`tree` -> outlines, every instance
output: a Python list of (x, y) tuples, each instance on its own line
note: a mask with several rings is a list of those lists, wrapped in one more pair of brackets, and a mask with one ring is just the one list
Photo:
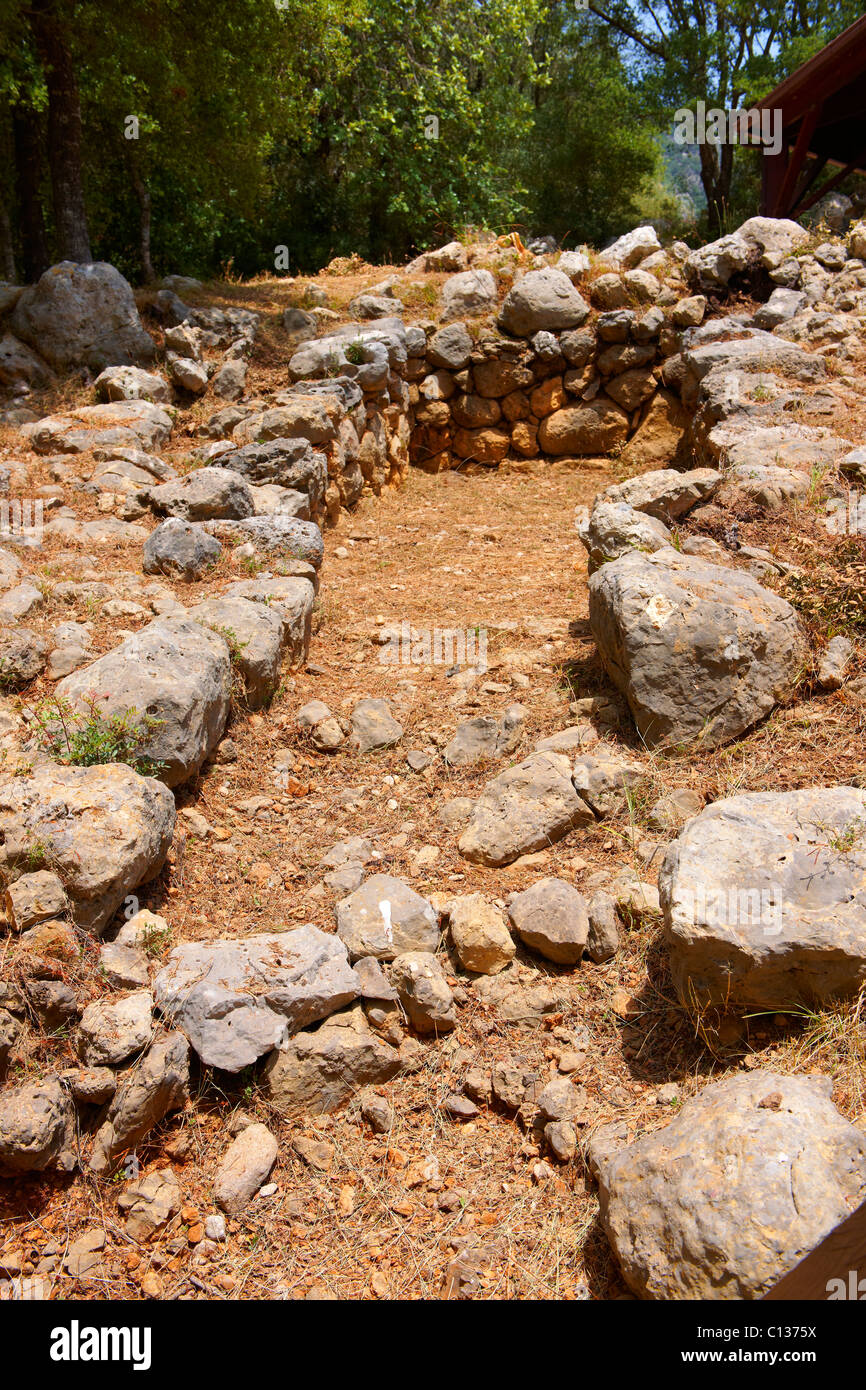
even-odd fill
[(270, 163), (274, 187), (272, 226), (302, 264), (320, 264), (334, 254), (360, 249), (371, 259), (395, 259), (466, 222), (478, 221), (496, 227), (510, 224), (528, 211), (516, 159), (533, 120), (532, 87), (538, 76), (527, 35), (547, 9), (542, 0), (408, 0), (367, 0), (344, 8), (339, 51), (310, 56), (311, 105), (305, 126), (274, 142)]
[(82, 178), (82, 135), (79, 91), (71, 47), (67, 13), (61, 10), (59, 0), (31, 0), (27, 13), (37, 51), (41, 60), (48, 97), (48, 153), (58, 245), (61, 258), (82, 262), (92, 261)]
[[(619, 36), (626, 59), (642, 76), (646, 96), (663, 111), (704, 101), (708, 109), (738, 110), (743, 101), (765, 95), (780, 79), (857, 17), (861, 9), (855, 0), (775, 0), (758, 7), (745, 0), (601, 0), (588, 0), (589, 9)], [(705, 139), (699, 145), (701, 180), (706, 200), (709, 235), (716, 236), (721, 232), (730, 201), (734, 162), (734, 146)]]
[(609, 28), (592, 18), (577, 17), (571, 4), (553, 4), (531, 40), (538, 69), (545, 77), (534, 92), (535, 113), (531, 132), (520, 154), (520, 169), (528, 187), (533, 227), (562, 238), (599, 245), (635, 223), (641, 192), (659, 164), (653, 120), (648, 117), (639, 93), (630, 84)]

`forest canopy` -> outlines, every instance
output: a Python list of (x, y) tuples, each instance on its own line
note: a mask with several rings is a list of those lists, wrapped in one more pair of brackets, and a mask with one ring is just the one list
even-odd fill
[(216, 0), (0, 0), (0, 277), (30, 280), (57, 259), (107, 259), (138, 281), (169, 271), (209, 275), (230, 262), (236, 272), (316, 270), (335, 255), (359, 254), (370, 261), (396, 261), (475, 225), (598, 245), (648, 217), (671, 231), (717, 234), (755, 208), (757, 155), (743, 148), (727, 163), (711, 145), (685, 153), (670, 146), (674, 111), (701, 101), (731, 109), (758, 98), (859, 15), (852, 0), (806, 0), (753, 7), (740, 0), (676, 0), (660, 5), (628, 0)]

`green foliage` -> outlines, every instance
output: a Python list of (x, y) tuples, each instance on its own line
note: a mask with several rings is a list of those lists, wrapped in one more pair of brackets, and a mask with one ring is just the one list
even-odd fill
[[(569, 0), (132, 0), (108, 10), (103, 0), (0, 0), (0, 278), (14, 253), (24, 264), (22, 169), (16, 169), (16, 135), (23, 120), (43, 157), (26, 166), (45, 216), (50, 255), (58, 245), (48, 166), (46, 71), (35, 40), (34, 15), (49, 11), (62, 31), (77, 78), (82, 128), (82, 174), (92, 251), (137, 281), (145, 273), (148, 218), (153, 268), (208, 276), (227, 264), (240, 276), (274, 269), (276, 247), (287, 246), (292, 272), (317, 269), (337, 255), (399, 261), (474, 224), (498, 231), (516, 228), (599, 244), (647, 217), (676, 232), (680, 206), (671, 195), (670, 152), (658, 146), (676, 108), (699, 100), (725, 108), (753, 102), (859, 15), (857, 0), (772, 0), (756, 8), (741, 0), (589, 0), (590, 13), (580, 13)], [(740, 150), (726, 162), (707, 145), (692, 161), (691, 191), (711, 200), (716, 223), (734, 223), (756, 209), (758, 161), (754, 151)]]
[(638, 93), (632, 89), (607, 27), (594, 21), (577, 23), (554, 9), (539, 42), (545, 46), (545, 83), (537, 92), (533, 125), (521, 158), (534, 227), (571, 242), (600, 246), (638, 221), (640, 196), (660, 167), (655, 125)]
[(143, 751), (150, 737), (163, 722), (149, 715), (142, 716), (135, 708), (106, 716), (98, 710), (95, 696), (86, 699), (84, 711), (78, 711), (66, 700), (53, 695), (37, 707), (34, 718), (42, 748), (61, 763), (85, 767), (113, 763), (127, 764), (143, 776), (158, 776), (165, 766), (148, 757)]

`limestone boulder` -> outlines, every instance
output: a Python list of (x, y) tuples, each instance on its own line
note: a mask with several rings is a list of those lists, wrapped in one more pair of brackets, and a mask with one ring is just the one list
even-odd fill
[(58, 684), (55, 693), (83, 718), (90, 717), (92, 698), (103, 719), (136, 711), (140, 736), (138, 756), (151, 762), (166, 785), (174, 787), (195, 775), (223, 735), (229, 713), (231, 690), (231, 665), (228, 645), (222, 636), (185, 616), (157, 620), (124, 640), (118, 647), (88, 666), (75, 671)]
[(629, 1288), (641, 1299), (750, 1300), (760, 1298), (866, 1199), (866, 1135), (843, 1118), (832, 1102), (832, 1079), (815, 1076), (790, 1076), (761, 1069), (710, 1084), (684, 1105), (670, 1124), (612, 1153), (598, 1152), (599, 1194), (604, 1225)]
[(74, 919), (80, 925), (98, 933), (102, 931), (126, 897), (140, 885), (156, 877), (164, 866), (175, 824), (175, 801), (167, 787), (154, 779), (142, 777), (122, 764), (75, 767), (39, 760), (27, 774), (0, 780), (0, 864), (10, 877), (23, 866), (31, 866), (34, 849), (43, 854), (62, 881)]
[(284, 1044), (290, 1035), (350, 1003), (359, 994), (359, 980), (351, 968), (344, 942), (309, 923), (289, 931), (211, 942), (187, 942), (175, 948), (154, 982), (154, 997), (159, 1008), (188, 1039), (204, 1065), (236, 1073), (278, 1045)]
[(13, 1177), (54, 1167), (68, 1172), (74, 1164), (74, 1110), (71, 1098), (57, 1079), (50, 1079), (3, 1090), (0, 1094), (0, 1176)]
[(507, 294), (500, 312), (499, 321), (505, 331), (518, 336), (529, 337), (540, 330), (561, 331), (580, 327), (589, 316), (590, 308), (566, 274), (554, 268), (529, 272), (521, 277)]
[(263, 1083), (270, 1101), (279, 1112), (289, 1117), (304, 1113), (313, 1115), (330, 1113), (338, 1109), (365, 1086), (381, 1084), (395, 1076), (401, 1068), (400, 1052), (379, 1038), (366, 1021), (362, 1008), (356, 1007), (344, 1013), (334, 1015), (313, 1032), (302, 1032), (292, 1038), (284, 1049), (273, 1052), (265, 1065)]
[(669, 745), (715, 747), (739, 735), (793, 694), (806, 656), (805, 639), (793, 607), (747, 575), (668, 548), (651, 555), (631, 552), (599, 568), (590, 580), (590, 623), (606, 672), (627, 698), (640, 733), (650, 746)]
[(155, 355), (155, 344), (142, 327), (131, 287), (114, 266), (104, 262), (84, 264), (64, 261), (49, 268), (34, 285), (27, 287), (18, 298), (10, 323), (13, 334), (39, 352), (57, 371), (80, 365), (99, 371), (109, 365), (150, 363)]
[(796, 791), (749, 793), (716, 801), (689, 821), (668, 851), (658, 881), (674, 983), (683, 1001), (693, 1007), (778, 1009), (819, 1007), (837, 998), (856, 996), (866, 977), (866, 793), (855, 787), (816, 787)]
[(594, 819), (592, 811), (578, 795), (572, 783), (570, 759), (562, 754), (543, 752), (532, 754), (521, 763), (507, 769), (487, 784), (475, 805), (470, 820), (459, 841), (459, 852), (472, 862), (495, 867), (510, 863), (523, 854), (538, 851), (561, 839), (577, 826), (589, 824)]

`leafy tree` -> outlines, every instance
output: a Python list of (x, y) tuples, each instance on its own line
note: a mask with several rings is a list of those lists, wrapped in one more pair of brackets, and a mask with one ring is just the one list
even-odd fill
[(501, 226), (526, 213), (525, 191), (515, 177), (515, 154), (532, 126), (532, 83), (539, 78), (526, 33), (544, 13), (543, 0), (405, 0), (368, 0), (345, 14), (343, 26), (345, 45), (336, 68), (313, 58), (310, 76), (318, 99), (306, 129), (273, 143), (274, 224), (300, 263), (319, 264), (333, 254), (364, 248), (371, 259), (395, 258), (468, 221)]
[(522, 152), (521, 165), (528, 188), (533, 226), (563, 238), (600, 245), (637, 219), (640, 194), (660, 163), (653, 122), (640, 96), (630, 84), (609, 28), (596, 20), (577, 17), (571, 4), (553, 5), (533, 37), (533, 49), (545, 80), (536, 90), (533, 127)]
[[(708, 108), (736, 109), (750, 100), (767, 94), (778, 81), (826, 43), (861, 13), (857, 0), (773, 0), (758, 7), (746, 0), (599, 0), (588, 0), (588, 8), (619, 36), (625, 61), (642, 77), (646, 97), (661, 111), (690, 106), (702, 99)], [(699, 146), (701, 180), (706, 200), (709, 235), (720, 233), (730, 201), (734, 164), (734, 146), (704, 140)]]

